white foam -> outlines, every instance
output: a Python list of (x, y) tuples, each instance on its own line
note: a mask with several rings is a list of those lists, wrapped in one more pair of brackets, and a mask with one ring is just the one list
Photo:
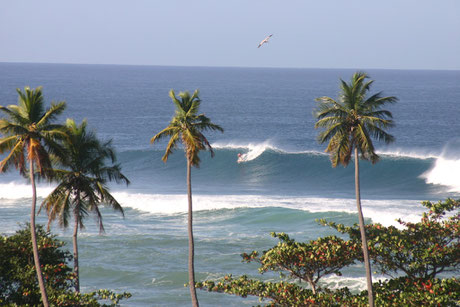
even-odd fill
[(257, 143), (229, 142), (218, 142), (212, 145), (213, 148), (241, 150), (241, 156), (238, 157), (237, 162), (241, 163), (251, 161), (255, 159), (261, 155), (264, 151), (268, 150), (272, 150), (280, 153), (289, 154), (312, 154), (327, 155), (326, 153), (313, 150), (297, 151), (288, 151), (280, 148), (274, 145), (271, 140), (265, 140), (267, 141)]
[(437, 158), (441, 155), (432, 151), (416, 150), (407, 150), (399, 148), (395, 148), (397, 149), (389, 150), (379, 150), (378, 149), (377, 154), (381, 155), (386, 156), (401, 158), (405, 158), (424, 159), (422, 160), (429, 159), (435, 159)]
[[(195, 211), (243, 208), (279, 207), (312, 212), (339, 212), (356, 213), (356, 201), (351, 199), (298, 197), (251, 195), (193, 195), (193, 207)], [(401, 218), (407, 221), (417, 221), (422, 214), (424, 208), (420, 204), (420, 200), (362, 200), (363, 213), (365, 217), (371, 218), (373, 222), (378, 222), (386, 226), (392, 225), (399, 226), (395, 219)], [(139, 193), (135, 194), (131, 194), (126, 192), (115, 192), (114, 195), (123, 206), (154, 214), (174, 214), (187, 212), (187, 195), (180, 195), (144, 194)]]
[(449, 192), (460, 192), (460, 139), (453, 139), (445, 145), (441, 154), (436, 160), (434, 166), (419, 177), (424, 179), (429, 184), (433, 184), (442, 185), (448, 187)]
[[(15, 182), (10, 182), (8, 183), (0, 183), (0, 199), (6, 199), (11, 200), (25, 198), (32, 198), (32, 188), (30, 184), (21, 183)], [(43, 198), (50, 194), (54, 188), (53, 186), (49, 185), (37, 185), (37, 197)]]
[[(330, 289), (339, 289), (344, 287), (348, 287), (352, 292), (357, 292), (362, 291), (367, 289), (367, 283), (365, 277), (352, 277), (338, 276), (333, 274), (328, 276), (321, 278), (320, 283), (322, 285), (326, 285)], [(388, 280), (389, 279), (381, 275), (377, 276), (373, 274), (372, 278), (373, 282), (382, 281)]]
[[(289, 154), (306, 154), (329, 155), (323, 151), (313, 150), (300, 150), (296, 151), (286, 150), (275, 146), (271, 140), (266, 140), (266, 141), (257, 143), (249, 142), (251, 143), (237, 142), (217, 142), (212, 144), (213, 148), (245, 150), (248, 152), (242, 155), (248, 161), (257, 158), (264, 151), (269, 149), (277, 152)], [(376, 151), (379, 155), (397, 158), (410, 158), (426, 160), (427, 159), (436, 159), (442, 155), (438, 152), (421, 149), (409, 149), (395, 148), (393, 149), (386, 149)]]
[(255, 159), (261, 155), (265, 151), (269, 149), (272, 150), (280, 150), (272, 144), (270, 140), (260, 143), (231, 143), (233, 142), (225, 143), (218, 143), (211, 145), (215, 148), (223, 148), (236, 149), (241, 150), (247, 152), (241, 153), (238, 157), (237, 162), (240, 163), (251, 161)]
[(450, 192), (460, 192), (460, 159), (451, 159), (440, 157), (435, 162), (434, 166), (420, 177), (425, 179), (426, 183), (431, 184), (435, 184), (447, 186)]

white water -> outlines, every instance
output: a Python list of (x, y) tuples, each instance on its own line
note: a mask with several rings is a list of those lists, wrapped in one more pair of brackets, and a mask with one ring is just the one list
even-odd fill
[(434, 184), (443, 185), (448, 187), (450, 192), (460, 192), (460, 159), (451, 159), (440, 157), (435, 162), (434, 166), (429, 170), (420, 176), (429, 184)]
[(448, 187), (450, 192), (460, 192), (460, 139), (454, 139), (444, 146), (443, 150), (441, 154), (436, 160), (434, 166), (429, 170), (420, 176), (429, 184), (436, 184), (446, 186)]
[[(356, 213), (356, 201), (352, 199), (328, 198), (294, 197), (276, 196), (245, 195), (194, 195), (193, 200), (194, 211), (245, 208), (255, 208), (276, 207), (313, 212), (344, 212), (352, 214)], [(403, 218), (406, 221), (416, 222), (422, 214), (424, 208), (420, 204), (420, 200), (362, 200), (362, 204), (365, 217), (371, 218), (373, 222), (377, 222), (388, 227), (390, 225), (399, 226), (395, 219)], [(123, 206), (154, 214), (168, 214), (185, 213), (187, 210), (187, 199), (186, 195), (170, 195), (132, 194), (124, 192), (119, 192), (115, 193), (115, 197), (121, 202)]]

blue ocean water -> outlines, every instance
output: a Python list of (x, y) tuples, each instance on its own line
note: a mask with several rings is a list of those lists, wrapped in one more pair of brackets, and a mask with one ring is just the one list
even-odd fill
[[(314, 99), (321, 96), (337, 97), (340, 78), (348, 81), (355, 70), (174, 67), (0, 63), (0, 105), (16, 104), (17, 100), (16, 88), (43, 86), (46, 101), (66, 100), (68, 107), (61, 120), (70, 117), (80, 122), (84, 117), (102, 139), (113, 139), (124, 174), (133, 182), (130, 186), (111, 186), (112, 190), (126, 210), (124, 219), (109, 210), (103, 211), (106, 234), (100, 237), (91, 217), (86, 222), (87, 227), (80, 235), (81, 284), (84, 290), (103, 288), (133, 292), (133, 297), (125, 302), (125, 306), (181, 306), (189, 303), (189, 291), (182, 286), (187, 280), (187, 262), (185, 157), (180, 149), (164, 164), (161, 160), (166, 143), (150, 145), (150, 138), (168, 124), (175, 110), (167, 93), (171, 89), (178, 91), (200, 89), (201, 111), (226, 130), (223, 134), (211, 132), (207, 135), (217, 153), (214, 158), (203, 152), (201, 168), (193, 170), (194, 210), (197, 279), (219, 278), (227, 273), (259, 276), (255, 265), (241, 263), (240, 253), (268, 249), (277, 242), (268, 235), (272, 231), (283, 231), (300, 240), (312, 239), (334, 232), (315, 223), (317, 217), (350, 224), (357, 222), (354, 198), (354, 166), (332, 168), (323, 146), (317, 143), (312, 113), (316, 103)], [(399, 102), (385, 107), (393, 113), (396, 126), (390, 131), (397, 140), (389, 146), (375, 143), (382, 160), (376, 164), (361, 162), (361, 186), (364, 216), (370, 221), (396, 225), (395, 219), (417, 220), (422, 211), (421, 200), (436, 200), (460, 196), (460, 107), (460, 71), (367, 70), (374, 82), (372, 92), (380, 91), (399, 98)], [(31, 191), (27, 183), (13, 172), (0, 175), (0, 233), (12, 233), (28, 220)], [(256, 299), (244, 299), (198, 291), (202, 306), (238, 306), (255, 304)], [(332, 276), (324, 281), (332, 285), (345, 285), (359, 289), (364, 287), (364, 271), (360, 265), (347, 270), (343, 277)], [(52, 230), (71, 245), (71, 230), (63, 231), (55, 225)], [(40, 197), (45, 197), (52, 187), (41, 185), (38, 191)], [(246, 162), (237, 163), (237, 153), (242, 153)], [(268, 274), (260, 278), (277, 279), (276, 275)], [(46, 217), (41, 214), (37, 220), (45, 224)]]

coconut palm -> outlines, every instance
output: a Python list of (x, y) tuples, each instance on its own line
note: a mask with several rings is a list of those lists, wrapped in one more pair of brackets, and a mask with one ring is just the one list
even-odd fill
[(7, 107), (0, 106), (0, 110), (6, 115), (6, 118), (0, 119), (0, 131), (3, 135), (0, 141), (0, 153), (9, 152), (6, 156), (0, 163), (0, 172), (5, 172), (12, 166), (16, 167), (21, 175), (29, 177), (32, 187), (32, 195), (31, 220), (30, 224), (35, 268), (36, 268), (38, 281), (44, 306), (48, 306), (48, 298), (41, 270), (36, 237), (35, 226), (36, 191), (35, 176), (44, 177), (50, 177), (52, 174), (51, 169), (50, 153), (59, 153), (59, 147), (56, 140), (63, 136), (62, 126), (53, 124), (53, 120), (65, 109), (65, 102), (53, 103), (49, 109), (44, 110), (44, 100), (41, 87), (34, 89), (25, 86), (23, 93), (19, 88), (17, 90), (19, 97), (17, 105), (11, 105)]
[[(124, 182), (129, 185), (129, 180), (123, 175), (119, 164), (115, 164), (116, 158), (111, 142), (101, 143), (93, 132), (87, 130), (87, 123), (85, 119), (78, 127), (73, 119), (68, 119), (66, 125), (68, 137), (63, 142), (64, 154), (56, 157), (57, 162), (62, 168), (54, 170), (56, 180), (59, 184), (44, 201), (41, 207), (46, 209), (48, 216), (48, 228), (51, 221), (58, 220), (60, 226), (64, 228), (68, 227), (70, 217), (73, 213), (73, 239), (75, 286), (76, 292), (80, 292), (79, 273), (79, 260), (77, 238), (79, 228), (84, 228), (83, 222), (89, 213), (95, 213), (100, 232), (104, 231), (99, 205), (103, 204), (110, 207), (124, 215), (122, 207), (109, 191), (106, 185), (107, 181)], [(107, 159), (111, 164), (107, 166)]]
[(199, 93), (196, 89), (191, 97), (188, 91), (179, 93), (179, 100), (172, 89), (169, 94), (176, 108), (175, 114), (168, 126), (157, 134), (151, 139), (151, 144), (165, 137), (169, 137), (169, 141), (167, 145), (165, 153), (161, 160), (167, 162), (169, 155), (176, 149), (179, 142), (183, 145), (187, 162), (187, 184), (188, 206), (188, 226), (189, 248), (188, 264), (189, 268), (189, 285), (193, 306), (198, 306), (198, 301), (196, 296), (194, 270), (194, 247), (192, 223), (192, 201), (191, 178), (191, 166), (199, 167), (200, 164), (199, 151), (209, 149), (212, 157), (214, 153), (210, 144), (206, 137), (202, 133), (202, 131), (211, 130), (217, 130), (223, 132), (221, 127), (211, 122), (210, 119), (203, 114), (197, 114), (201, 101), (198, 97)]
[(351, 159), (352, 153), (354, 153), (355, 173), (355, 189), (364, 260), (366, 271), (368, 293), (370, 306), (374, 305), (372, 287), (372, 281), (367, 242), (360, 198), (359, 165), (358, 155), (364, 160), (368, 160), (375, 164), (380, 157), (376, 154), (372, 138), (389, 143), (395, 139), (383, 129), (393, 126), (392, 114), (388, 111), (381, 109), (385, 103), (392, 103), (397, 101), (397, 97), (382, 97), (381, 92), (368, 96), (368, 92), (373, 80), (366, 81), (368, 75), (362, 72), (357, 72), (352, 76), (350, 84), (341, 79), (341, 90), (338, 102), (329, 97), (321, 97), (316, 99), (319, 103), (314, 115), (318, 119), (314, 128), (324, 128), (317, 137), (320, 143), (329, 142), (325, 151), (329, 153), (333, 168), (340, 164), (347, 166)]

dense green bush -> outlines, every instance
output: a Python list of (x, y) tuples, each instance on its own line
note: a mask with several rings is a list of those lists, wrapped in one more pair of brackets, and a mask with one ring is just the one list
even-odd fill
[[(460, 306), (460, 281), (453, 277), (439, 278), (446, 273), (445, 277), (459, 274), (460, 260), (460, 229), (459, 216), (460, 201), (448, 199), (439, 203), (426, 202), (422, 203), (428, 210), (416, 224), (398, 220), (402, 227), (385, 227), (379, 224), (371, 224), (366, 226), (370, 255), (376, 269), (393, 278), (373, 283), (375, 306)], [(306, 288), (300, 283), (295, 283), (284, 280), (279, 282), (266, 282), (242, 276), (238, 278), (228, 275), (217, 281), (210, 280), (196, 283), (196, 287), (207, 291), (231, 294), (244, 297), (255, 296), (272, 306), (368, 306), (367, 290), (357, 293), (350, 292), (348, 288), (330, 289), (317, 287), (317, 283), (322, 276), (334, 273), (340, 275), (342, 268), (362, 259), (359, 249), (361, 237), (358, 225), (351, 227), (321, 220), (321, 224), (330, 226), (342, 233), (351, 236), (349, 241), (333, 236), (313, 240), (307, 243), (297, 242), (285, 234), (271, 234), (281, 240), (277, 245), (259, 255), (257, 251), (242, 254), (244, 262), (257, 261), (260, 265), (259, 272), (278, 271), (287, 273), (287, 277), (299, 279), (308, 283), (312, 290)]]
[(297, 242), (284, 233), (271, 233), (272, 236), (277, 238), (281, 241), (268, 251), (264, 251), (260, 257), (256, 250), (249, 254), (242, 254), (243, 260), (248, 262), (255, 261), (260, 264), (259, 272), (262, 273), (269, 271), (274, 271), (287, 272), (289, 278), (302, 280), (311, 286), (313, 293), (316, 293), (318, 281), (324, 276), (334, 274), (341, 276), (341, 269), (354, 263), (362, 258), (362, 254), (360, 246), (356, 242), (344, 240), (335, 236), (330, 236), (311, 241), (307, 243)]
[[(41, 306), (41, 297), (35, 272), (30, 234), (30, 225), (26, 226), (11, 236), (0, 236), (0, 305), (15, 306)], [(116, 306), (120, 299), (130, 297), (130, 293), (116, 294), (108, 290), (100, 290), (86, 294), (74, 293), (74, 276), (71, 269), (67, 264), (72, 258), (71, 254), (62, 248), (66, 244), (47, 233), (40, 224), (37, 228), (37, 238), (41, 263), (50, 303), (55, 306), (101, 306), (100, 300), (110, 300), (111, 304), (102, 306)]]
[[(376, 270), (391, 277), (395, 277), (402, 273), (412, 279), (420, 278), (427, 279), (435, 278), (441, 273), (454, 273), (459, 271), (460, 265), (460, 200), (447, 199), (446, 201), (437, 203), (427, 202), (422, 203), (428, 210), (417, 223), (398, 221), (403, 227), (397, 228), (393, 226), (385, 227), (379, 224), (372, 224), (366, 225), (366, 230), (370, 252), (370, 256), (373, 261)], [(322, 224), (331, 226), (338, 231), (349, 235), (352, 240), (360, 241), (360, 235), (358, 226), (349, 227), (331, 222), (320, 220)]]

